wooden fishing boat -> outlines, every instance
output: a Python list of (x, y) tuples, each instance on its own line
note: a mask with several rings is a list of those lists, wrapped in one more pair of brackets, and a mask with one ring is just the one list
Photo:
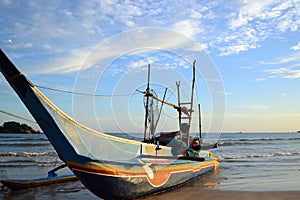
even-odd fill
[[(155, 124), (150, 120), (151, 116), (151, 107), (146, 106), (144, 141), (136, 141), (113, 136), (93, 130), (77, 122), (63, 112), (41, 93), (13, 64), (4, 53), (0, 49), (0, 69), (2, 73), (11, 86), (16, 92), (48, 138), (55, 149), (59, 157), (73, 172), (78, 178), (91, 192), (100, 197), (106, 199), (131, 199), (166, 190), (178, 185), (188, 182), (198, 177), (213, 171), (218, 168), (219, 161), (210, 151), (200, 150), (199, 156), (193, 157), (178, 154), (178, 148), (182, 147), (182, 142), (176, 142), (175, 145), (160, 145), (167, 137), (160, 140), (156, 138), (151, 141), (154, 136)], [(159, 99), (151, 92), (149, 85), (150, 72), (148, 79), (148, 87), (144, 93), (146, 101), (157, 100), (165, 104), (169, 104), (178, 110), (180, 124), (186, 126), (180, 126), (180, 131), (174, 137), (183, 140), (185, 144), (189, 145), (191, 141), (189, 134), (189, 130), (183, 120), (191, 121), (192, 106), (188, 109), (190, 116), (183, 117), (181, 113), (186, 112), (180, 104), (174, 105)], [(146, 132), (150, 132), (151, 139), (146, 137)]]

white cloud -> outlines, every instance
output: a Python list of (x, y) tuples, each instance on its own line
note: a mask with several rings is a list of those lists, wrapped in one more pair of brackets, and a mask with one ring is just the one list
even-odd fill
[(300, 26), (300, 6), (299, 2), (291, 1), (275, 1), (271, 0), (259, 1), (246, 0), (238, 4), (233, 4), (231, 11), (227, 18), (227, 24), (228, 28), (220, 35), (218, 37), (216, 42), (211, 42), (211, 47), (219, 49), (221, 56), (235, 54), (244, 51), (260, 47), (261, 42), (270, 37), (279, 36), (282, 32), (293, 31), (297, 31)]
[(300, 50), (300, 42), (298, 42), (298, 44), (290, 48), (290, 49), (295, 50)]
[(71, 73), (80, 70), (81, 65), (82, 63), (88, 55), (88, 52), (83, 52), (76, 50), (75, 50), (66, 55), (62, 56), (58, 56), (52, 59), (51, 62), (47, 62), (44, 64), (38, 63), (34, 63), (34, 64), (30, 66), (31, 71), (30, 73), (42, 74), (43, 73), (55, 73), (60, 74)]
[(221, 56), (225, 56), (229, 55), (236, 54), (242, 51), (246, 51), (250, 49), (255, 49), (257, 46), (249, 44), (237, 44), (239, 45), (235, 45), (223, 47), (220, 48), (221, 52), (220, 54)]
[[(160, 50), (164, 51), (165, 50), (172, 52), (174, 51), (181, 52), (187, 51), (191, 53), (199, 54), (203, 49), (201, 48), (203, 45), (193, 41), (187, 37), (177, 32), (165, 29), (153, 28), (147, 28), (143, 29), (138, 29), (122, 33), (114, 36), (102, 42), (95, 48), (89, 51), (87, 50), (81, 50), (75, 49), (65, 56), (54, 58), (51, 63), (45, 64), (35, 70), (34, 73), (67, 73), (90, 68), (95, 65), (103, 67), (108, 66), (107, 60), (112, 59), (117, 59), (123, 56), (134, 55), (143, 52)], [(144, 60), (136, 61), (136, 64), (131, 63), (130, 67), (137, 69), (143, 65), (154, 62), (153, 59), (145, 58)], [(161, 69), (166, 67), (170, 68), (167, 64), (157, 67)], [(36, 66), (31, 67), (36, 69)], [(52, 48), (51, 46), (46, 48)]]
[(235, 29), (248, 24), (249, 23), (255, 20), (264, 20), (269, 19), (267, 20), (273, 19), (280, 16), (286, 9), (291, 7), (294, 5), (289, 1), (285, 1), (279, 2), (279, 3), (272, 0), (257, 1), (249, 0), (245, 0), (242, 4), (240, 11), (237, 15), (237, 17), (233, 18), (230, 24), (231, 29)]
[(283, 97), (287, 95), (287, 93), (285, 92), (282, 93), (278, 96)]
[[(94, 48), (98, 43), (115, 34), (135, 28), (146, 27), (155, 27), (170, 28), (196, 40), (204, 46), (201, 47), (211, 52), (215, 50), (222, 56), (235, 54), (257, 48), (261, 46), (260, 42), (279, 31), (297, 30), (300, 23), (299, 6), (295, 6), (289, 1), (283, 1), (275, 2), (270, 0), (260, 1), (243, 1), (240, 5), (236, 2), (223, 3), (216, 1), (203, 1), (200, 5), (192, 1), (132, 1), (104, 0), (99, 2), (91, 1), (82, 1), (75, 4), (68, 2), (60, 3), (60, 1), (55, 2), (9, 1), (0, 1), (1, 24), (0, 39), (3, 48), (11, 49), (16, 53), (25, 57), (36, 51), (39, 54), (62, 58), (63, 54), (67, 55), (65, 64), (60, 66), (67, 66), (70, 61), (68, 70), (74, 67), (74, 63), (70, 57), (74, 53), (66, 54), (79, 49), (87, 52)], [(55, 60), (47, 66), (52, 66), (62, 62)], [(293, 46), (292, 50), (297, 50), (298, 46)], [(10, 13), (19, 13), (14, 16)], [(289, 30), (286, 25), (291, 25)], [(74, 60), (78, 60), (77, 56)]]
[(24, 48), (24, 49), (33, 47), (33, 43), (27, 42), (15, 42), (11, 39), (9, 39), (4, 41), (3, 42), (4, 46), (9, 47), (12, 49), (15, 49)]
[(182, 20), (173, 24), (172, 29), (173, 29), (187, 36), (192, 38), (197, 34), (203, 32), (203, 29), (201, 29), (201, 25), (200, 25), (199, 21), (193, 20)]
[(257, 78), (253, 81), (262, 81), (266, 80), (266, 78)]
[(300, 70), (296, 69), (282, 68), (278, 68), (276, 69), (266, 70), (266, 72), (270, 73), (270, 74), (275, 76), (276, 77), (280, 77), (284, 78), (293, 79), (300, 78)]
[(300, 62), (300, 52), (295, 52), (297, 53), (294, 53), (285, 57), (278, 58), (276, 61), (268, 62), (261, 62), (260, 64), (269, 66), (268, 65), (272, 66), (272, 69), (268, 69), (263, 71), (267, 73), (267, 77), (265, 78), (276, 78), (280, 77), (281, 78), (292, 79), (296, 79), (300, 78), (300, 71), (299, 66), (300, 68), (299, 60)]
[[(284, 57), (277, 58), (277, 59), (278, 60), (269, 62), (265, 61), (261, 61), (260, 64), (265, 65), (276, 65), (289, 64), (290, 67), (297, 67), (300, 65), (298, 64), (300, 60), (300, 52), (296, 52), (296, 53), (291, 54)], [(295, 63), (297, 64), (294, 64)]]
[(246, 105), (241, 105), (237, 107), (244, 108), (254, 110), (259, 110), (266, 109), (269, 107), (265, 105), (255, 104), (244, 104)]
[(215, 46), (215, 48), (219, 49), (220, 53), (219, 55), (224, 56), (235, 54), (237, 54), (244, 51), (248, 51), (250, 49), (255, 49), (260, 47), (259, 42), (261, 40), (261, 36), (259, 32), (254, 28), (246, 26), (242, 27), (241, 27), (236, 31), (230, 33), (232, 34), (228, 34), (228, 31), (217, 38), (216, 42), (214, 42), (210, 43), (211, 46)]
[(130, 68), (139, 68), (144, 67), (149, 65), (147, 64), (152, 64), (153, 61), (149, 60), (148, 61), (144, 60), (138, 60), (140, 61), (130, 62)]

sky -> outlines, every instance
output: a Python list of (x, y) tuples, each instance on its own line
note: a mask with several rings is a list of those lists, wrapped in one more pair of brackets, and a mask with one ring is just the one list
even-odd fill
[[(190, 99), (189, 92), (192, 70), (192, 60), (197, 58), (196, 99), (201, 105), (201, 113), (203, 132), (294, 132), (300, 130), (300, 92), (299, 88), (300, 84), (300, 0), (266, 0), (262, 1), (246, 0), (233, 0), (229, 1), (213, 0), (198, 1), (194, 0), (163, 1), (145, 0), (123, 1), (112, 0), (90, 1), (70, 1), (56, 0), (52, 1), (0, 0), (0, 47), (20, 70), (52, 101), (62, 110), (80, 122), (95, 129), (106, 132), (136, 132), (143, 131), (144, 112), (143, 97), (136, 89), (145, 90), (147, 78), (147, 65), (151, 64), (151, 82), (159, 97), (163, 98), (164, 88), (169, 88), (165, 99), (177, 103), (175, 80), (181, 82), (182, 98)], [(33, 119), (6, 81), (0, 74), (0, 110), (31, 120)], [(159, 130), (176, 128), (176, 112), (164, 105)], [(11, 119), (37, 127), (35, 124), (0, 113), (0, 124)], [(199, 117), (195, 106), (194, 118)]]

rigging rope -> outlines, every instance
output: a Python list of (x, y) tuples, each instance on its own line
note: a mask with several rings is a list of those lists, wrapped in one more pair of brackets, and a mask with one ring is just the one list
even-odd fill
[(36, 87), (40, 88), (54, 91), (63, 93), (74, 94), (79, 95), (92, 96), (107, 97), (122, 96), (128, 96), (137, 94), (139, 93), (135, 92), (131, 94), (127, 93), (129, 94), (124, 94), (108, 95), (92, 94), (84, 93), (74, 92), (60, 89), (56, 89), (48, 87), (43, 86), (35, 85)]
[[(51, 90), (57, 92), (72, 94), (81, 95), (90, 96), (107, 97), (125, 96), (129, 96), (139, 94), (139, 92), (130, 93), (126, 94), (114, 94), (110, 95), (98, 94), (94, 94), (84, 93), (68, 91), (69, 90), (56, 89), (48, 87), (38, 85), (34, 85), (38, 88), (46, 89), (47, 90)], [(165, 87), (160, 88), (156, 89), (156, 91), (161, 90), (165, 90)]]
[(36, 123), (37, 125), (37, 122), (27, 119), (23, 117), (21, 117), (17, 115), (4, 111), (0, 109), (0, 112), (4, 114), (8, 115), (21, 119), (32, 123)]
[[(58, 92), (73, 94), (81, 95), (92, 96), (108, 97), (121, 96), (127, 96), (139, 94), (139, 92), (135, 92), (131, 94), (126, 94), (110, 95), (100, 95), (94, 94), (82, 93), (78, 93), (70, 91), (60, 89), (56, 89), (48, 87), (38, 85), (34, 85), (39, 88), (55, 91)], [(35, 123), (37, 124), (37, 122), (31, 120), (14, 114), (10, 113), (0, 109), (0, 113), (1, 113), (18, 118), (28, 122)], [(164, 89), (165, 88), (160, 88), (156, 90)]]

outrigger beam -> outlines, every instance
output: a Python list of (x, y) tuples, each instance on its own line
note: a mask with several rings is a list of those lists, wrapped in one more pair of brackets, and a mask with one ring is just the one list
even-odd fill
[(53, 169), (48, 172), (48, 176), (57, 176), (55, 172), (63, 168), (68, 167), (66, 166), (68, 165), (64, 164), (62, 165), (61, 165)]

